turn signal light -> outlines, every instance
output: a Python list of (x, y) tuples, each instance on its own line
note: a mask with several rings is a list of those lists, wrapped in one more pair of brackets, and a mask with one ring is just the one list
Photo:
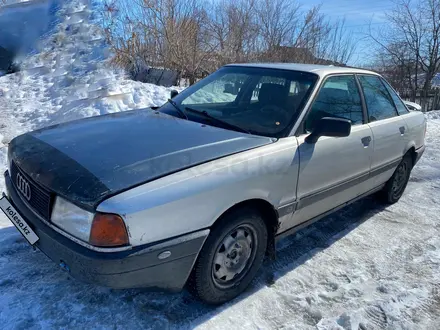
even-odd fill
[(111, 214), (97, 213), (94, 218), (92, 224), (89, 241), (93, 245), (99, 247), (114, 247), (128, 245), (129, 241), (127, 231), (123, 220), (119, 215)]

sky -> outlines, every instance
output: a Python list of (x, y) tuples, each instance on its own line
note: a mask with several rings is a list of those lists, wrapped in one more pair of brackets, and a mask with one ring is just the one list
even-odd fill
[(370, 21), (372, 31), (382, 28), (386, 26), (386, 13), (394, 7), (394, 3), (390, 0), (303, 0), (302, 8), (307, 9), (320, 4), (322, 5), (321, 12), (326, 15), (332, 20), (341, 19), (345, 17), (346, 21), (346, 26), (354, 35), (358, 42), (357, 50), (348, 64), (353, 65), (360, 65), (367, 64), (371, 59), (371, 44), (367, 37)]

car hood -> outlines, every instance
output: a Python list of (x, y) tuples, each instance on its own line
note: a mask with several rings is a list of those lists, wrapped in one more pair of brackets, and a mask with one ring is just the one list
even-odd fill
[(94, 117), (57, 125), (22, 135), (12, 140), (9, 149), (9, 159), (33, 180), (48, 190), (69, 200), (87, 209), (95, 209), (98, 203), (110, 196), (133, 187), (190, 167), (222, 157), (272, 143), (274, 139), (246, 134), (205, 125), (177, 118), (148, 109), (144, 109)]

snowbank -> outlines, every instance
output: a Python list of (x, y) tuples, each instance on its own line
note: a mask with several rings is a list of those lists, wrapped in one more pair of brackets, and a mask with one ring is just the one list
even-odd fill
[[(64, 4), (58, 12), (57, 17), (59, 22), (48, 36), (39, 42), (39, 52), (22, 60), (21, 65), (24, 71), (14, 74), (0, 77), (0, 133), (2, 137), (0, 144), (0, 170), (6, 167), (6, 146), (13, 137), (26, 131), (70, 120), (116, 112), (161, 105), (166, 102), (172, 89), (128, 80), (123, 73), (110, 69), (107, 59), (107, 53), (101, 30), (97, 26), (90, 18), (92, 16), (93, 4), (86, 0), (74, 0)], [(0, 180), (0, 193), (4, 189), (3, 180)]]
[(0, 6), (0, 46), (4, 47), (15, 54), (23, 54), (33, 50), (36, 45), (38, 38), (47, 33), (54, 24), (56, 19), (55, 14), (56, 7), (60, 4), (62, 0), (34, 0), (32, 1), (9, 1), (9, 5), (4, 6)]
[(436, 119), (440, 119), (440, 110), (433, 110), (435, 111), (430, 111), (426, 113), (425, 112), (425, 117), (429, 120)]

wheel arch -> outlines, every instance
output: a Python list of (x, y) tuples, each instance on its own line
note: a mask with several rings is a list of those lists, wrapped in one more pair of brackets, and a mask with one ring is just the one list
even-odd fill
[(407, 156), (405, 155), (410, 155), (412, 160), (412, 164), (414, 165), (417, 159), (417, 155), (416, 150), (414, 145), (410, 145), (409, 147), (405, 153), (403, 157)]
[(258, 211), (262, 216), (267, 228), (268, 232), (268, 239), (267, 246), (266, 255), (273, 259), (275, 256), (275, 236), (278, 230), (279, 226), (279, 217), (278, 212), (272, 204), (266, 200), (258, 198), (254, 198), (239, 202), (230, 207), (219, 216), (213, 223), (212, 227), (216, 226), (226, 215), (235, 210), (241, 208), (249, 208)]

